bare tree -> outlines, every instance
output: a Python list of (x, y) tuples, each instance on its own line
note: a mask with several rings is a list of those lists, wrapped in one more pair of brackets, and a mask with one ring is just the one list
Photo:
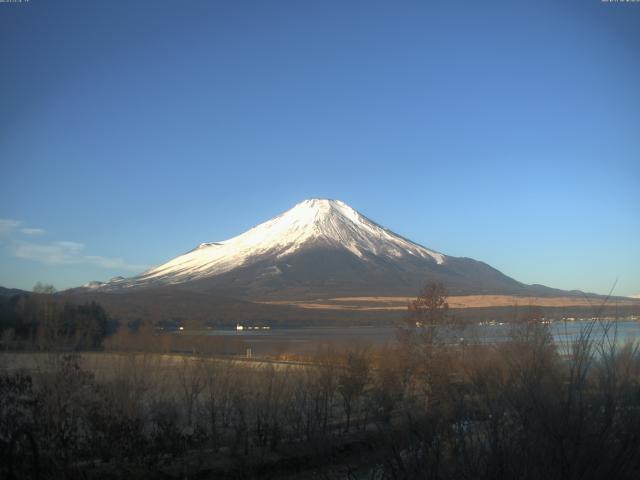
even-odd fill
[(193, 414), (195, 406), (201, 393), (205, 387), (204, 379), (202, 374), (204, 365), (201, 359), (192, 359), (188, 357), (183, 357), (182, 362), (179, 380), (183, 399), (185, 403), (187, 416), (187, 425), (191, 428), (193, 419)]
[(346, 417), (345, 433), (349, 431), (353, 411), (367, 384), (369, 379), (369, 364), (365, 352), (348, 352), (345, 367), (338, 377), (338, 389), (343, 401), (343, 406)]
[(56, 291), (55, 287), (51, 284), (44, 284), (40, 282), (38, 282), (34, 285), (33, 289), (33, 292), (39, 294), (45, 294), (50, 295), (55, 293)]
[(451, 362), (451, 350), (446, 348), (447, 339), (454, 337), (454, 333), (460, 326), (449, 312), (448, 294), (446, 289), (442, 283), (431, 282), (425, 285), (419, 296), (408, 304), (408, 314), (398, 332), (398, 338), (405, 364), (414, 380), (413, 386), (422, 390), (420, 397), (425, 405), (431, 404), (436, 396), (436, 384), (442, 385), (447, 379), (449, 369), (445, 367)]

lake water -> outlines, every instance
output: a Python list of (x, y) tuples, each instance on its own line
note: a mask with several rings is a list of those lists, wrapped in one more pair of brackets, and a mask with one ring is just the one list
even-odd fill
[[(396, 339), (397, 328), (393, 326), (363, 326), (341, 327), (282, 328), (273, 328), (269, 330), (212, 330), (187, 332), (192, 335), (203, 335), (237, 340), (245, 348), (251, 348), (254, 355), (271, 354), (277, 351), (285, 351), (293, 353), (308, 353), (321, 345), (358, 346), (372, 345), (377, 346), (394, 343)], [(620, 345), (630, 340), (640, 339), (640, 322), (632, 320), (622, 320), (615, 322), (592, 322), (588, 321), (556, 322), (550, 325), (551, 332), (555, 340), (562, 346), (575, 340), (588, 328), (592, 328), (593, 338), (602, 338), (606, 333), (608, 339)], [(492, 324), (490, 325), (471, 325), (462, 330), (451, 333), (448, 337), (449, 343), (498, 343), (506, 340), (511, 336), (512, 327), (508, 324)]]

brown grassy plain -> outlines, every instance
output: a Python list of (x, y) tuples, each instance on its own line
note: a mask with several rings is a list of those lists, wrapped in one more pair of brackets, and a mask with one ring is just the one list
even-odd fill
[[(525, 306), (548, 307), (595, 307), (602, 303), (602, 299), (587, 297), (523, 297), (507, 295), (467, 295), (465, 296), (449, 296), (448, 301), (450, 308), (473, 308)], [(391, 311), (398, 310), (406, 310), (408, 304), (414, 299), (410, 297), (377, 296), (369, 297), (342, 297), (327, 299), (319, 299), (314, 301), (304, 300), (299, 301), (291, 300), (257, 302), (265, 304), (293, 306), (305, 309), (370, 311), (381, 310)], [(640, 300), (630, 299), (616, 299), (614, 303), (620, 306), (640, 306)]]

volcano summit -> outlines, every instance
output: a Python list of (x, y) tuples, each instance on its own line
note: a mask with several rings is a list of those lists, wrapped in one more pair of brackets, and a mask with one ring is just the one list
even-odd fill
[(568, 293), (537, 285), (525, 285), (503, 274), (485, 263), (468, 258), (448, 256), (413, 242), (381, 226), (339, 200), (311, 199), (302, 202), (278, 216), (226, 241), (203, 243), (190, 251), (132, 278), (117, 278), (107, 283), (92, 282), (89, 288), (104, 292), (130, 291), (152, 287), (178, 285), (183, 289), (227, 295), (247, 299), (303, 299), (358, 295), (414, 295), (426, 281), (442, 281), (452, 294), (556, 295)]

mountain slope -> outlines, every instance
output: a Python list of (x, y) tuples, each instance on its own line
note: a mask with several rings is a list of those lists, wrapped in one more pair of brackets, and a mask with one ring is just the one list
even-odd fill
[(379, 226), (340, 201), (315, 199), (301, 202), (288, 211), (238, 236), (224, 242), (204, 243), (193, 250), (139, 276), (135, 282), (179, 283), (222, 274), (239, 267), (243, 267), (266, 258), (272, 261), (275, 271), (275, 263), (303, 249), (311, 247), (348, 251), (357, 258), (366, 259), (367, 254), (390, 259), (411, 256), (440, 264), (444, 261), (444, 256), (413, 243)]
[(0, 298), (7, 297), (11, 297), (17, 295), (27, 295), (31, 293), (27, 291), (14, 288), (8, 288), (0, 286)]
[(313, 199), (303, 201), (284, 213), (238, 236), (222, 242), (204, 243), (188, 252), (132, 278), (117, 278), (105, 284), (93, 282), (86, 287), (100, 291), (116, 293), (154, 287), (175, 285), (201, 292), (213, 292), (245, 299), (314, 298), (354, 295), (414, 295), (427, 280), (442, 281), (452, 294), (519, 294), (554, 295), (567, 293), (541, 286), (527, 286), (503, 274), (485, 263), (468, 258), (451, 257), (419, 245), (377, 224), (339, 200)]

